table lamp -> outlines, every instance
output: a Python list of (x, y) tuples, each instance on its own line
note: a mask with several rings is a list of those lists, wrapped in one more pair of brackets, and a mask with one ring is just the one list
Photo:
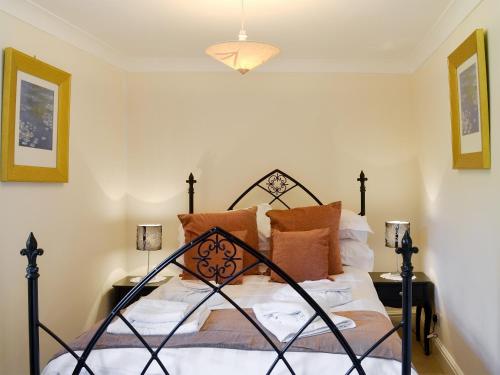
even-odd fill
[[(407, 221), (387, 221), (385, 224), (386, 228), (385, 233), (385, 246), (391, 248), (397, 248), (401, 246), (401, 241), (406, 231), (410, 232), (410, 223)], [(399, 256), (400, 255), (396, 254), (397, 264), (396, 272), (384, 274), (383, 273), (382, 277), (391, 279), (396, 280), (400, 280), (402, 279), (400, 275), (401, 271), (399, 265)]]
[[(149, 272), (150, 266), (150, 251), (156, 251), (162, 249), (162, 224), (142, 224), (137, 226), (136, 249), (140, 251), (147, 251), (148, 256), (147, 261), (147, 269), (146, 276)], [(166, 278), (158, 275), (149, 281), (150, 283), (163, 281)], [(141, 281), (144, 277), (134, 277), (129, 280), (133, 283), (137, 283)]]

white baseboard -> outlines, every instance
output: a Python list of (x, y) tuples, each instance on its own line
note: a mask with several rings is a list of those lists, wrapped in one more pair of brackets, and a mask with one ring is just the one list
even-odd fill
[(432, 341), (436, 350), (439, 352), (439, 359), (441, 363), (446, 369), (450, 374), (457, 375), (465, 375), (464, 373), (457, 363), (454, 358), (443, 344), (439, 338), (440, 337), (435, 337)]

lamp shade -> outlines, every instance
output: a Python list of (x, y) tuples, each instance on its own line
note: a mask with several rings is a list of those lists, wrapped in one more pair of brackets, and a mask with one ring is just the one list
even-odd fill
[(214, 44), (206, 49), (206, 53), (213, 58), (238, 71), (242, 74), (244, 74), (260, 65), (264, 63), (279, 53), (280, 49), (270, 44), (258, 42), (242, 40)]
[(397, 248), (401, 245), (401, 241), (406, 231), (410, 232), (410, 223), (407, 221), (388, 221), (384, 224), (386, 224), (385, 238), (385, 243), (386, 247), (393, 248)]
[(142, 224), (137, 226), (137, 234), (136, 249), (144, 251), (153, 251), (162, 249), (162, 224)]

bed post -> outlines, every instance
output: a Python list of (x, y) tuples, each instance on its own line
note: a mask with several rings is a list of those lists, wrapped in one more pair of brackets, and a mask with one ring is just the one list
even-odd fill
[(360, 182), (360, 187), (361, 199), (360, 204), (361, 202), (361, 210), (359, 214), (361, 216), (365, 216), (366, 211), (365, 208), (365, 194), (366, 190), (365, 183), (368, 179), (365, 176), (364, 172), (362, 170), (361, 172), (358, 179), (356, 180)]
[(20, 254), (27, 257), (28, 261), (28, 265), (26, 269), (26, 277), (28, 280), (28, 314), (29, 336), (29, 350), (30, 372), (31, 375), (40, 375), (40, 357), (39, 334), (38, 294), (38, 278), (39, 276), (37, 262), (36, 264), (37, 256), (43, 255), (43, 250), (37, 248), (38, 244), (32, 232), (30, 234), (26, 243), (26, 248), (21, 250)]
[(407, 230), (402, 238), (402, 247), (396, 249), (397, 254), (401, 254), (403, 258), (403, 264), (401, 269), (402, 283), (402, 292), (403, 296), (402, 300), (403, 310), (403, 319), (402, 323), (403, 327), (402, 342), (402, 375), (408, 375), (411, 373), (411, 362), (412, 356), (411, 352), (412, 336), (412, 328), (411, 323), (412, 315), (412, 287), (413, 267), (411, 262), (411, 258), (413, 254), (418, 252), (418, 248), (412, 246), (412, 240)]
[(185, 182), (189, 184), (188, 195), (189, 193), (189, 212), (191, 215), (194, 211), (194, 184), (198, 181), (196, 180), (195, 180), (193, 175), (191, 172), (190, 174), (187, 181)]

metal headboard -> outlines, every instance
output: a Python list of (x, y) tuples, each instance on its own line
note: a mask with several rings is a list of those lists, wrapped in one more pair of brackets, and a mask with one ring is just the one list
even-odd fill
[[(284, 205), (287, 209), (291, 207), (282, 199), (285, 194), (296, 188), (301, 189), (304, 193), (310, 197), (319, 205), (323, 204), (312, 192), (297, 180), (288, 174), (278, 169), (275, 169), (262, 177), (245, 190), (229, 207), (228, 210), (233, 210), (240, 201), (253, 190), (258, 188), (268, 193), (271, 197), (270, 204), (277, 201)], [(365, 182), (368, 180), (362, 170), (357, 180), (360, 184), (360, 210), (359, 215), (364, 216), (366, 213), (366, 201), (365, 197), (366, 193), (366, 187)], [(194, 178), (192, 172), (186, 182), (189, 186), (188, 192), (189, 198), (189, 213), (194, 213), (194, 184), (197, 182)]]

